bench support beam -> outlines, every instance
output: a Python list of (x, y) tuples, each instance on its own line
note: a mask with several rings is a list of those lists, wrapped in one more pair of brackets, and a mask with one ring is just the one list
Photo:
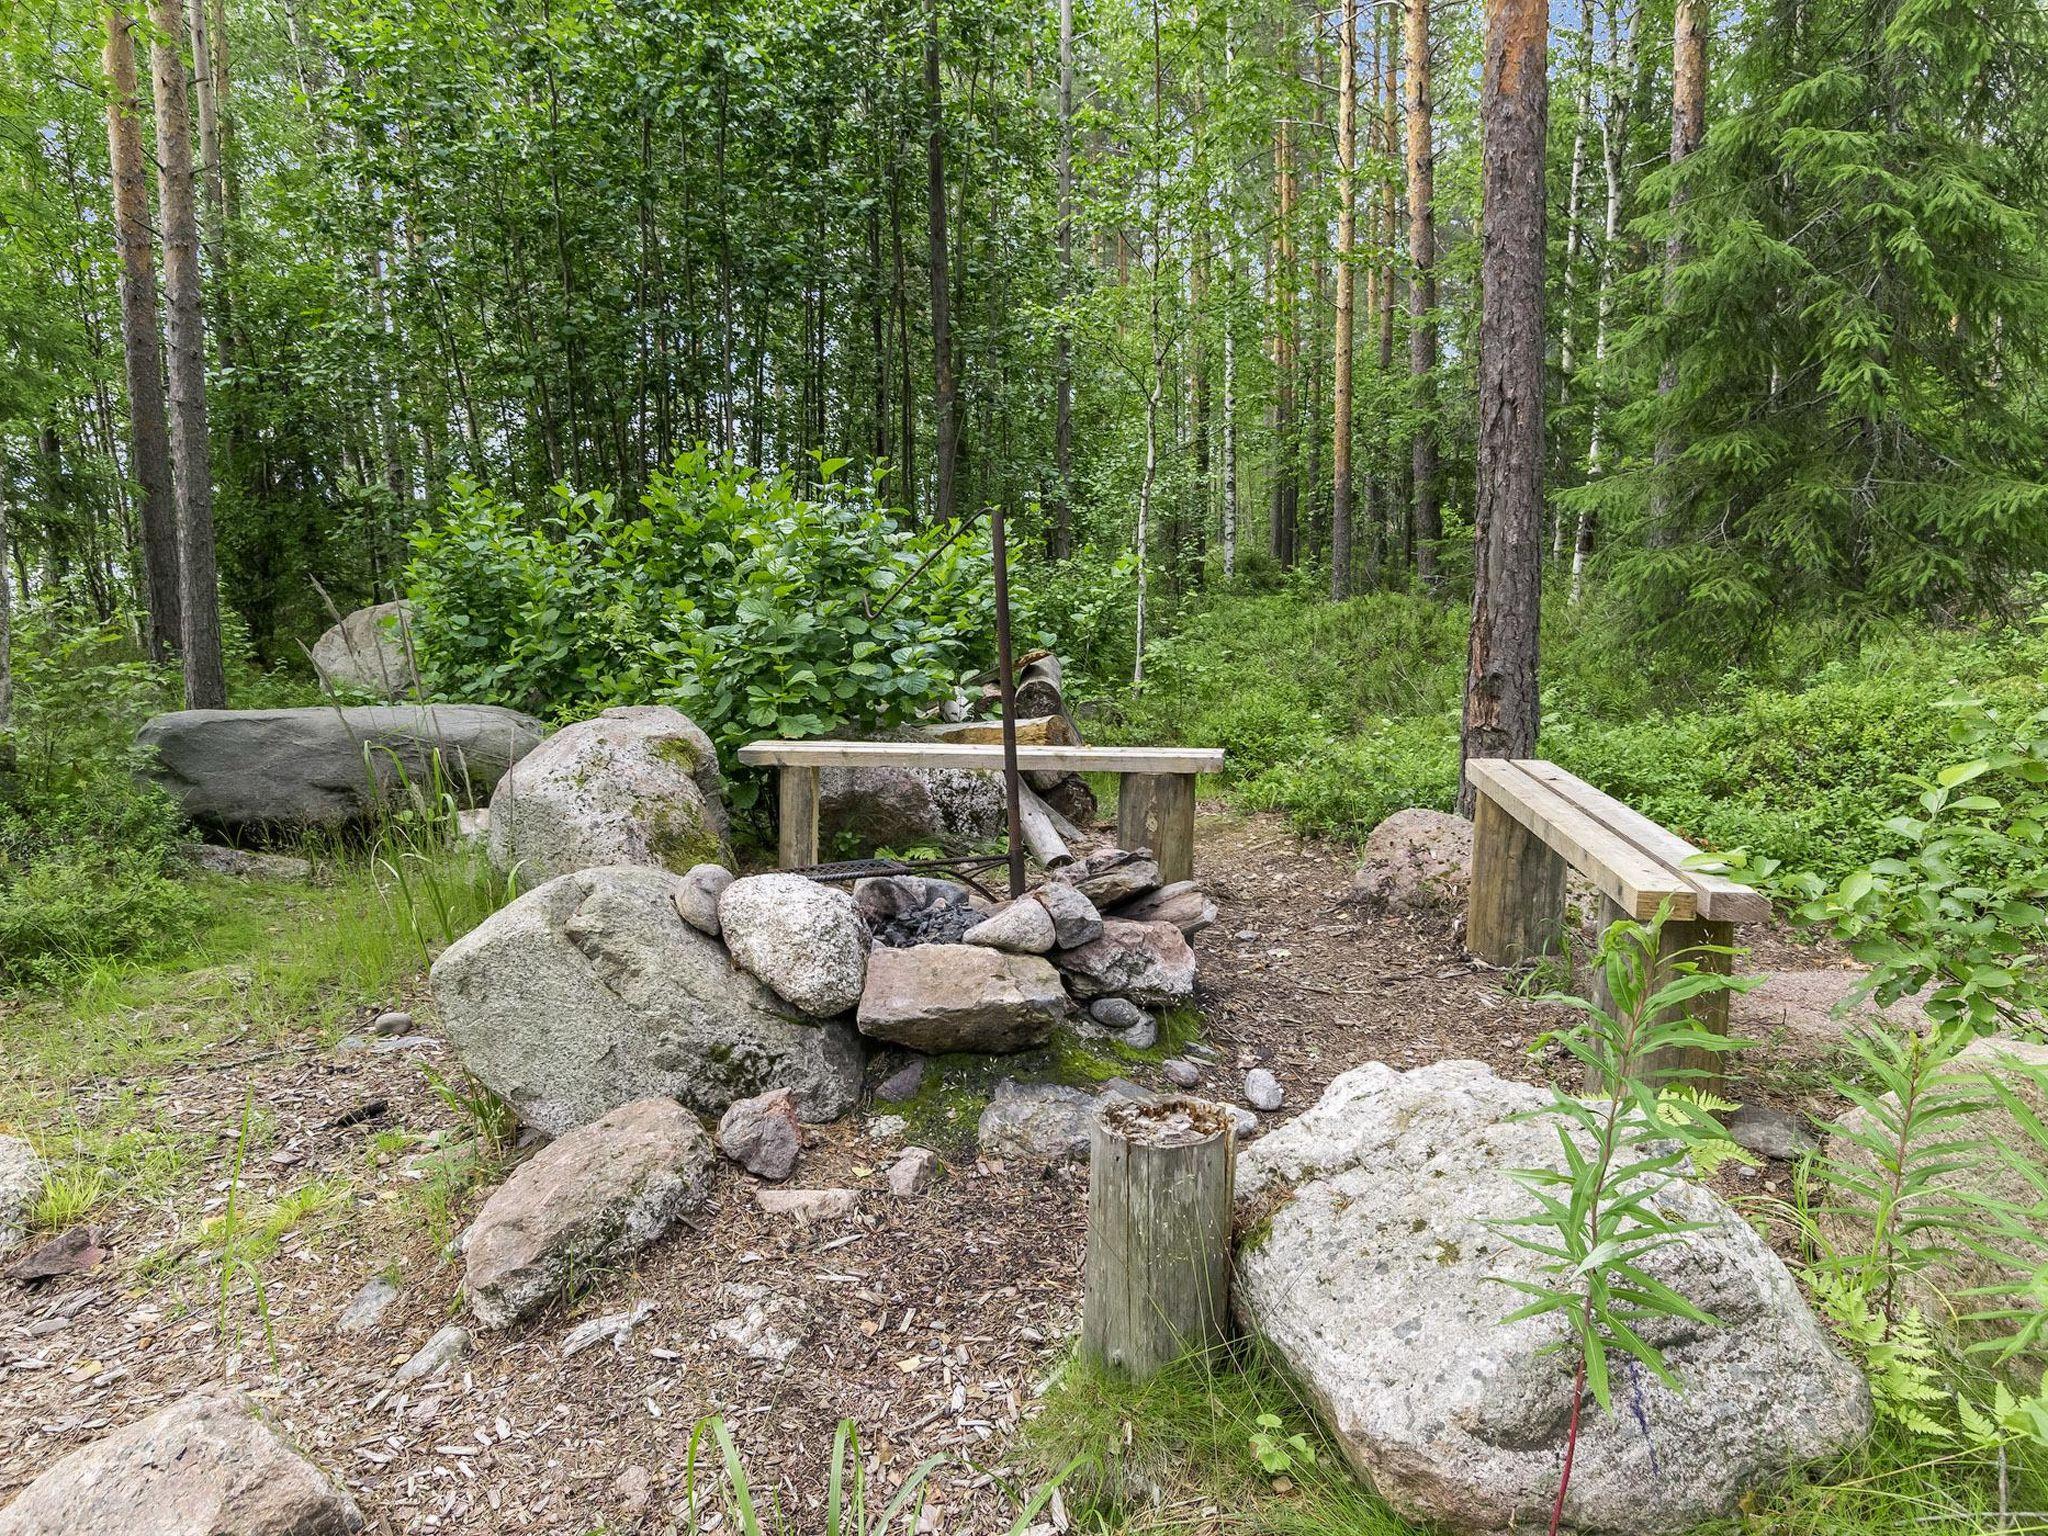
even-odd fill
[(1193, 879), (1194, 812), (1196, 779), (1192, 774), (1151, 774), (1125, 773), (1118, 788), (1118, 842), (1125, 850), (1150, 847), (1158, 864), (1163, 884)]
[(820, 774), (818, 768), (791, 764), (779, 768), (778, 775), (779, 867), (786, 870), (812, 867), (819, 863), (819, 842), (818, 821)]
[[(1725, 948), (1734, 944), (1734, 925), (1728, 922), (1701, 919), (1686, 921), (1668, 919), (1661, 930), (1657, 961), (1650, 988), (1653, 992), (1674, 978), (1673, 961), (1684, 952), (1705, 944)], [(1682, 1085), (1714, 1094), (1722, 1088), (1723, 1060), (1714, 1052), (1693, 1048), (1680, 1048), (1652, 1054), (1639, 1063), (1639, 1076), (1649, 1083), (1676, 1069), (1692, 1074), (1676, 1080)], [(1711, 1033), (1726, 1036), (1729, 1031), (1729, 993), (1724, 990), (1702, 994), (1659, 1018), (1661, 1023), (1686, 1015)], [(1688, 957), (1700, 970), (1723, 975), (1732, 974), (1732, 954), (1695, 954)], [(1591, 1001), (1612, 1015), (1615, 1005), (1601, 968), (1593, 968)], [(1612, 899), (1604, 899), (1600, 930), (1628, 916)]]
[(1482, 790), (1475, 800), (1473, 858), (1468, 898), (1466, 942), (1467, 950), (1493, 966), (1512, 967), (1560, 949), (1566, 920), (1566, 861)]

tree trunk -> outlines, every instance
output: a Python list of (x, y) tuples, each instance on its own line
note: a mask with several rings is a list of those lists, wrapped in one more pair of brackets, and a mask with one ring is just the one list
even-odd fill
[(181, 594), (181, 648), (186, 706), (192, 709), (225, 707), (212, 514), (211, 465), (206, 423), (205, 336), (185, 66), (179, 47), (183, 34), (179, 0), (153, 0), (152, 61), (167, 318), (170, 442), (178, 511), (178, 547)]
[(1409, 290), (1411, 383), (1417, 423), (1411, 447), (1412, 511), (1417, 573), (1429, 590), (1439, 586), (1437, 547), (1441, 532), (1436, 472), (1435, 373), (1438, 349), (1435, 309), (1432, 112), (1433, 107), (1428, 0), (1407, 0), (1405, 47), (1407, 66), (1405, 82), (1407, 186), (1411, 275)]
[[(1674, 18), (1670, 164), (1676, 169), (1700, 147), (1705, 131), (1708, 20), (1705, 0), (1677, 0)], [(1676, 535), (1671, 523), (1670, 463), (1681, 446), (1666, 420), (1658, 432), (1653, 452), (1652, 501), (1649, 535), (1653, 544), (1668, 545)], [(1683, 172), (1673, 177), (1668, 206), (1674, 224), (1666, 240), (1663, 280), (1664, 303), (1667, 311), (1675, 298), (1676, 274), (1688, 257), (1688, 244), (1678, 224), (1690, 193)], [(1666, 336), (1657, 390), (1664, 407), (1677, 384), (1676, 337)]]
[(1348, 596), (1351, 584), (1352, 506), (1352, 447), (1354, 280), (1353, 264), (1356, 246), (1357, 89), (1359, 0), (1344, 0), (1339, 51), (1338, 206), (1332, 408), (1331, 596), (1336, 601)]
[(956, 390), (949, 323), (950, 272), (948, 259), (944, 135), (938, 0), (928, 0), (924, 54), (924, 74), (927, 150), (929, 255), (934, 363), (934, 408), (936, 467), (933, 516), (942, 523), (954, 515), (958, 442)]
[[(1581, 226), (1588, 140), (1588, 124), (1591, 116), (1595, 26), (1594, 8), (1589, 0), (1582, 0), (1582, 21), (1576, 59), (1579, 75), (1575, 97), (1574, 130), (1569, 167), (1563, 250), (1562, 287), (1562, 313), (1560, 321), (1558, 404), (1560, 415), (1570, 400), (1576, 363), (1576, 310), (1577, 272), (1583, 244)], [(1564, 514), (1559, 510), (1555, 523), (1553, 559), (1562, 559), (1565, 524)]]
[[(1221, 530), (1223, 576), (1228, 583), (1235, 575), (1239, 514), (1237, 421), (1238, 399), (1237, 392), (1235, 330), (1238, 274), (1237, 265), (1238, 232), (1233, 198), (1234, 188), (1226, 186), (1225, 196), (1231, 210), (1226, 231), (1225, 252), (1225, 301), (1223, 306), (1222, 453), (1223, 500)], [(1236, 50), (1233, 20), (1226, 14), (1224, 48), (1226, 90), (1234, 90)]]
[[(1378, 13), (1386, 37), (1381, 88), (1381, 146), (1389, 167), (1380, 187), (1380, 221), (1382, 244), (1378, 301), (1378, 343), (1377, 362), (1380, 387), (1384, 392), (1392, 377), (1394, 350), (1395, 277), (1398, 230), (1397, 188), (1392, 168), (1399, 129), (1399, 81), (1401, 28), (1383, 8)], [(1382, 551), (1380, 564), (1399, 564), (1404, 543), (1399, 525), (1407, 519), (1394, 511), (1406, 505), (1395, 493), (1398, 471), (1381, 455), (1376, 457), (1375, 486), (1379, 505), (1374, 521), (1375, 549)]]
[[(1074, 88), (1073, 38), (1073, 0), (1059, 0), (1058, 162), (1060, 295), (1063, 305), (1072, 301), (1073, 178), (1072, 167)], [(1072, 554), (1071, 460), (1072, 438), (1072, 402), (1071, 323), (1063, 312), (1058, 324), (1055, 430), (1055, 502), (1052, 546), (1055, 559), (1066, 559)]]
[(121, 319), (130, 426), (131, 477), (140, 489), (139, 518), (144, 590), (148, 607), (146, 646), (150, 659), (161, 662), (181, 645), (177, 522), (163, 392), (157, 282), (140, 116), (142, 110), (132, 18), (111, 3), (105, 10), (104, 66), (109, 80), (108, 127), (115, 238), (120, 264)]
[(1299, 496), (1296, 469), (1295, 415), (1294, 258), (1292, 227), (1296, 189), (1291, 124), (1284, 118), (1275, 128), (1275, 174), (1277, 211), (1271, 280), (1274, 311), (1273, 361), (1275, 373), (1274, 418), (1275, 471), (1271, 496), (1268, 537), (1269, 554), (1282, 565), (1291, 565), (1294, 557), (1294, 532)]
[(203, 242), (214, 313), (214, 337), (223, 369), (232, 365), (228, 309), (225, 196), (222, 172), (221, 123), (215, 48), (209, 26), (209, 0), (189, 0), (187, 15), (193, 60), (192, 96), (198, 122), (200, 194), (203, 200)]
[[(1543, 505), (1544, 296), (1546, 253), (1544, 157), (1546, 139), (1548, 0), (1487, 0), (1482, 88), (1482, 227), (1474, 587), (1460, 760), (1533, 756), (1538, 724), (1537, 690)], [(1473, 792), (1460, 773), (1460, 810), (1470, 815)]]

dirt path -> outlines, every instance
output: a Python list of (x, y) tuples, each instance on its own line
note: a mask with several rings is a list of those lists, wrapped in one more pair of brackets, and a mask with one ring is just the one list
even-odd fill
[[(924, 1197), (893, 1199), (882, 1180), (893, 1144), (872, 1137), (864, 1115), (816, 1131), (794, 1183), (860, 1190), (858, 1216), (812, 1230), (759, 1212), (743, 1174), (722, 1165), (702, 1221), (593, 1283), (575, 1310), (479, 1339), (445, 1375), (394, 1390), (392, 1371), (444, 1323), (462, 1319), (459, 1264), (443, 1249), (482, 1197), (438, 1200), (442, 1160), (461, 1159), (469, 1126), (422, 1069), (453, 1075), (453, 1057), (431, 1044), (337, 1056), (312, 1038), (269, 1053), (231, 1045), (154, 1087), (157, 1122), (180, 1153), (157, 1198), (101, 1214), (108, 1260), (91, 1272), (27, 1287), (0, 1281), (0, 1503), (61, 1453), (212, 1378), (247, 1385), (389, 1532), (660, 1530), (683, 1498), (690, 1428), (705, 1413), (726, 1415), (756, 1483), (813, 1526), (836, 1421), (857, 1420), (874, 1477), (886, 1483), (933, 1453), (961, 1459), (935, 1483), (936, 1531), (1001, 1530), (1016, 1510), (1002, 1487), (1011, 1435), (1076, 1322), (1086, 1173), (981, 1165), (960, 1157)], [(1196, 873), (1221, 916), (1197, 941), (1207, 1039), (1223, 1052), (1202, 1091), (1236, 1099), (1245, 1068), (1263, 1063), (1283, 1081), (1291, 1114), (1342, 1070), (1373, 1058), (1404, 1068), (1451, 1056), (1478, 1057), (1506, 1075), (1541, 1081), (1550, 1065), (1526, 1050), (1561, 1010), (1518, 998), (1456, 948), (1450, 922), (1367, 917), (1346, 903), (1351, 860), (1338, 850), (1297, 842), (1276, 819), (1204, 809)], [(247, 1266), (223, 1265), (200, 1223), (227, 1215), (231, 1202), (260, 1237), (274, 1212), (294, 1212)], [(573, 1324), (639, 1303), (655, 1309), (626, 1343), (564, 1357), (560, 1343)], [(359, 1287), (388, 1274), (401, 1294), (373, 1331), (344, 1337), (332, 1325)], [(136, 1086), (107, 1083), (75, 1096), (80, 1116)], [(237, 1153), (245, 1104), (255, 1123), (246, 1154)], [(426, 999), (413, 998), (423, 1031), (434, 1028)]]

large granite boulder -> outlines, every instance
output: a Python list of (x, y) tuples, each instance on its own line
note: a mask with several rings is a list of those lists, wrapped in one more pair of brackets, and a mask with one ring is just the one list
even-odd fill
[(365, 691), (390, 699), (404, 698), (418, 689), (417, 656), (409, 603), (403, 599), (354, 610), (324, 632), (311, 649), (311, 661), (318, 675), (330, 686)]
[[(901, 852), (914, 847), (937, 847), (960, 852), (1005, 835), (1006, 808), (1000, 775), (970, 770), (889, 766), (822, 769), (819, 778), (819, 827), (822, 844), (830, 848), (844, 833), (863, 856), (883, 847)], [(895, 733), (900, 739), (921, 740), (915, 730)]]
[[(1564, 1166), (1556, 1120), (1542, 1114), (1547, 1092), (1498, 1078), (1482, 1063), (1450, 1060), (1403, 1074), (1376, 1062), (1338, 1076), (1315, 1106), (1238, 1157), (1237, 1193), (1252, 1221), (1238, 1251), (1234, 1301), (1243, 1322), (1275, 1348), (1323, 1416), (1347, 1458), (1404, 1517), (1467, 1533), (1541, 1527), (1556, 1487), (1575, 1373), (1558, 1315), (1505, 1321), (1527, 1299), (1502, 1282), (1546, 1281), (1542, 1258), (1512, 1243), (1498, 1223), (1532, 1213), (1536, 1204), (1510, 1171)], [(1653, 1197), (1660, 1212), (1698, 1228), (1641, 1261), (1646, 1271), (1719, 1321), (1712, 1327), (1677, 1321), (1642, 1326), (1685, 1390), (1674, 1392), (1616, 1359), (1613, 1413), (1586, 1404), (1564, 1518), (1570, 1529), (1646, 1536), (1685, 1530), (1728, 1510), (1745, 1490), (1800, 1463), (1841, 1453), (1868, 1432), (1872, 1414), (1865, 1381), (1811, 1314), (1790, 1274), (1748, 1223), (1699, 1182), (1674, 1178)]]
[(465, 805), (483, 802), (511, 767), (541, 744), (545, 729), (531, 717), (496, 706), (438, 704), (183, 711), (153, 717), (137, 735), (148, 761), (144, 772), (173, 796), (190, 819), (201, 827), (230, 834), (342, 829), (368, 820), (375, 810), (409, 795), (429, 800), (445, 789)]
[(1375, 911), (1417, 912), (1437, 909), (1462, 911), (1468, 895), (1473, 847), (1473, 824), (1462, 816), (1413, 806), (1395, 812), (1381, 821), (1368, 836), (1360, 864), (1354, 874), (1351, 899)]
[(23, 1138), (0, 1134), (0, 1253), (14, 1247), (25, 1237), (30, 1215), (43, 1193), (45, 1177), (45, 1165), (33, 1146)]
[(484, 1328), (503, 1328), (563, 1296), (574, 1277), (643, 1249), (664, 1234), (679, 1216), (701, 1205), (715, 1153), (711, 1139), (691, 1113), (669, 1098), (649, 1098), (622, 1106), (560, 1137), (520, 1167), (492, 1194), (462, 1238), (465, 1297)]
[(533, 885), (579, 869), (641, 864), (682, 873), (703, 863), (731, 864), (722, 780), (711, 741), (687, 716), (667, 706), (627, 706), (563, 727), (499, 782), (490, 804), (489, 851), (493, 863)]
[[(2009, 1090), (2040, 1123), (2048, 1124), (2048, 1045), (1995, 1035), (1975, 1040), (1958, 1052), (1935, 1078), (1935, 1092), (1967, 1112), (1944, 1113), (1936, 1133), (1940, 1142), (1978, 1144), (1941, 1162), (1949, 1166), (1930, 1181), (1939, 1198), (1988, 1200), (2009, 1207), (2009, 1222), (1994, 1222), (1988, 1215), (1971, 1222), (1974, 1235), (2021, 1262), (2013, 1267), (1985, 1252), (1959, 1247), (1902, 1280), (1904, 1301), (1919, 1306), (1929, 1322), (1953, 1327), (1963, 1344), (1985, 1344), (2018, 1334), (2027, 1316), (2039, 1313), (2044, 1298), (2039, 1287), (1998, 1297), (1967, 1293), (2017, 1286), (2048, 1263), (2048, 1221), (2042, 1220), (2043, 1195), (2005, 1150), (2024, 1163), (2048, 1154), (1992, 1090), (1994, 1080)], [(1870, 1150), (1857, 1142), (1857, 1134), (1889, 1140), (1866, 1110), (1853, 1109), (1834, 1125), (1825, 1145), (1826, 1160), (1841, 1171), (1881, 1184), (1884, 1179)], [(1868, 1224), (1838, 1210), (1823, 1217), (1824, 1231), (1851, 1251), (1868, 1240)], [(2044, 1376), (2041, 1350), (2008, 1362), (2008, 1373), (2031, 1390)], [(2022, 1315), (2002, 1322), (1961, 1321), (1956, 1314), (2009, 1307)], [(1896, 1111), (1896, 1097), (1885, 1094), (1883, 1102)]]
[(575, 872), (532, 889), (445, 951), (430, 974), (445, 1033), (471, 1072), (514, 1106), (523, 1121), (556, 1136), (626, 1103), (656, 1095), (675, 1098), (706, 1115), (721, 1114), (732, 1102), (781, 1086), (790, 1087), (805, 1119), (830, 1121), (853, 1107), (860, 1089), (864, 1055), (850, 1026), (806, 1018), (733, 963), (722, 945), (690, 926), (676, 910), (683, 877), (662, 870), (628, 866)]
[(127, 1424), (51, 1464), (0, 1512), (0, 1536), (291, 1536), (346, 1536), (365, 1527), (363, 1516), (347, 1495), (278, 1433), (252, 1400), (238, 1389), (214, 1386), (192, 1393), (147, 1418)]
[(921, 944), (902, 948), (877, 948), (869, 955), (866, 984), (860, 998), (856, 1023), (864, 1035), (927, 1052), (971, 1051), (1001, 1054), (1044, 1042), (1068, 1009), (1066, 995), (1055, 967), (1040, 956), (1015, 954), (971, 944)]
[(735, 962), (769, 986), (776, 994), (807, 1013), (825, 1018), (850, 1010), (860, 1000), (868, 935), (852, 894), (792, 873), (770, 873), (733, 880), (718, 897), (718, 919), (723, 938)]
[(1149, 1007), (1169, 1007), (1193, 998), (1196, 958), (1180, 929), (1170, 922), (1139, 922), (1107, 917), (1100, 939), (1058, 953), (1054, 958), (1077, 996), (1086, 999), (1115, 995)]

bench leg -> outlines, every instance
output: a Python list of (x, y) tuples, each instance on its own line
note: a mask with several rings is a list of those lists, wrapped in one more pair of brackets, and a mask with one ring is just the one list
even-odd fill
[(778, 864), (784, 870), (810, 867), (818, 863), (818, 825), (819, 769), (812, 767), (783, 766), (779, 771), (779, 835)]
[(1482, 791), (1474, 806), (1474, 848), (1468, 899), (1466, 948), (1491, 965), (1510, 967), (1560, 950), (1566, 918), (1565, 860)]
[[(1682, 952), (1700, 945), (1731, 946), (1734, 938), (1733, 923), (1702, 920), (1667, 921), (1661, 931), (1655, 974), (1650, 984), (1652, 992), (1669, 981), (1675, 974), (1671, 963)], [(1639, 1075), (1647, 1082), (1675, 1069), (1697, 1074), (1678, 1079), (1681, 1084), (1703, 1092), (1718, 1093), (1722, 1087), (1723, 1062), (1716, 1053), (1694, 1047), (1653, 1053), (1641, 1062)], [(1711, 1033), (1726, 1036), (1729, 1032), (1729, 993), (1723, 990), (1702, 994), (1664, 1016), (1661, 1022), (1686, 1014)], [(1689, 957), (1700, 969), (1724, 975), (1731, 974), (1732, 954), (1697, 954)], [(1606, 986), (1603, 970), (1594, 970), (1591, 998), (1602, 1010), (1613, 1013), (1614, 1001)], [(1602, 929), (1627, 916), (1617, 903), (1603, 897)]]
[(1195, 776), (1180, 774), (1124, 774), (1120, 781), (1118, 795), (1118, 844), (1125, 849), (1150, 848), (1159, 864), (1163, 884), (1193, 879)]

